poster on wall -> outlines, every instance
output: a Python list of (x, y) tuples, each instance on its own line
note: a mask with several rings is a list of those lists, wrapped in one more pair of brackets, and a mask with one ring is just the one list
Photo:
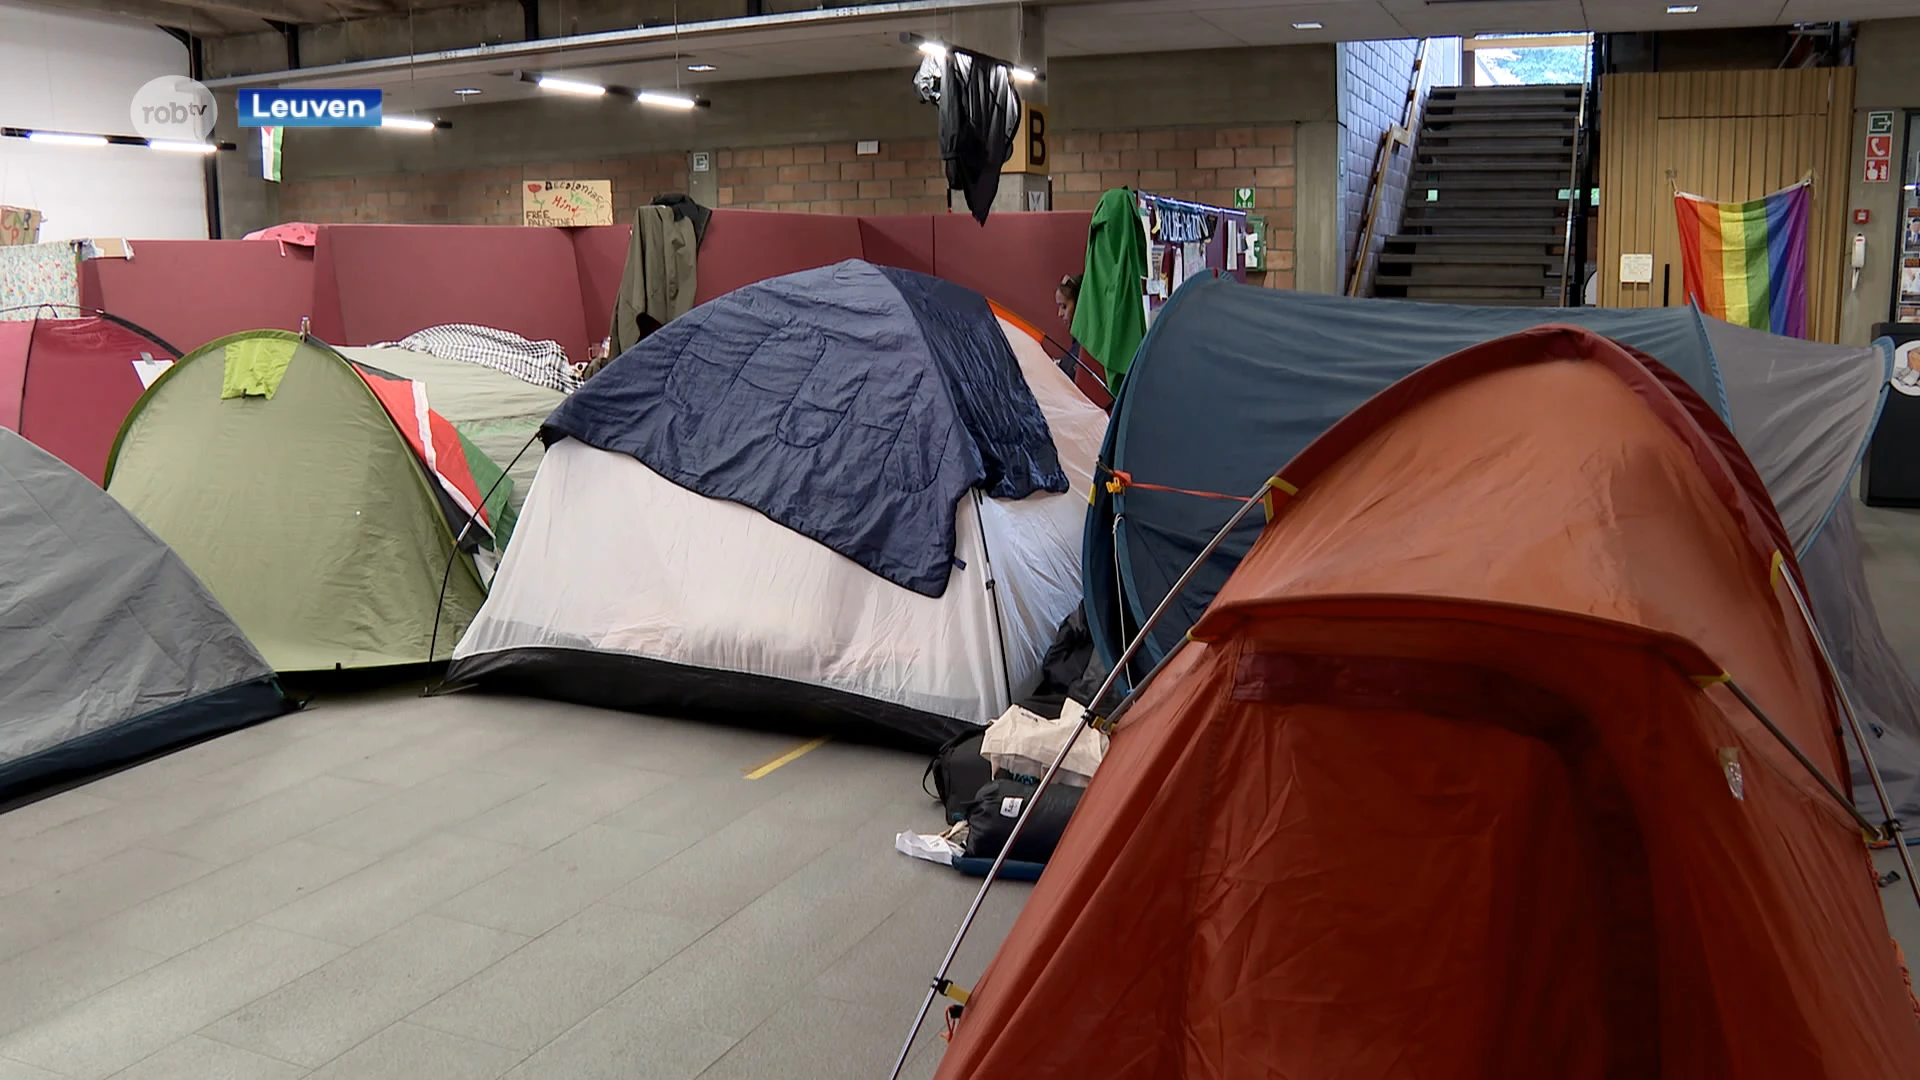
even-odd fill
[(8, 206), (0, 206), (0, 245), (13, 246), (37, 244), (42, 216), (38, 210)]
[(1903, 309), (1902, 321), (1908, 321), (1904, 314), (1904, 309), (1911, 307), (1920, 307), (1920, 254), (1909, 254), (1902, 257), (1899, 275), (1899, 306)]
[(523, 221), (526, 226), (559, 227), (601, 225), (613, 225), (611, 180), (530, 180), (523, 183)]
[(1903, 250), (1910, 253), (1920, 254), (1920, 207), (1913, 207), (1906, 211), (1903, 233)]

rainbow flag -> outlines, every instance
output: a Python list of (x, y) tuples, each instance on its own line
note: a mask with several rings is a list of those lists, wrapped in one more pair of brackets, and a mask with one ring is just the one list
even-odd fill
[(1806, 337), (1807, 279), (1806, 256), (1812, 182), (1804, 181), (1756, 200), (1740, 203), (1716, 203), (1688, 193), (1676, 193), (1675, 201), (1687, 299), (1702, 312), (1728, 322), (1791, 337)]

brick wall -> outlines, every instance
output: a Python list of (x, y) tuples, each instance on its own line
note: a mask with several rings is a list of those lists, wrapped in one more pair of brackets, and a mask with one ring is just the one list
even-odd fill
[(672, 154), (567, 163), (549, 163), (417, 173), (392, 173), (351, 178), (285, 182), (278, 185), (280, 220), (334, 224), (351, 223), (516, 225), (523, 221), (520, 183), (525, 180), (583, 178), (612, 180), (616, 216), (625, 216), (660, 193), (686, 190), (686, 156)]
[(877, 155), (857, 155), (854, 142), (841, 142), (793, 147), (720, 151), (717, 156), (719, 206), (835, 214), (901, 214), (942, 212), (947, 208), (945, 174), (934, 139), (883, 142)]
[[(1052, 177), (1056, 209), (1090, 209), (1105, 189), (1123, 186), (1210, 204), (1231, 206), (1235, 187), (1255, 187), (1255, 212), (1267, 217), (1272, 268), (1265, 284), (1289, 288), (1293, 283), (1295, 189), (1294, 126), (1065, 132), (1055, 144)], [(686, 157), (680, 153), (585, 161), (287, 182), (280, 185), (280, 220), (325, 223), (420, 223), (509, 225), (521, 222), (520, 182), (539, 179), (591, 178), (612, 180), (616, 217), (624, 217), (659, 194), (687, 190)], [(939, 213), (948, 207), (944, 170), (934, 139), (884, 141), (877, 155), (858, 155), (853, 142), (718, 151), (715, 156), (720, 207), (840, 214)]]
[[(1354, 263), (1355, 251), (1364, 222), (1371, 176), (1384, 134), (1402, 119), (1415, 59), (1420, 55), (1419, 39), (1351, 42), (1340, 44), (1339, 85), (1343, 183), (1342, 284)], [(1373, 261), (1386, 237), (1399, 230), (1413, 155), (1408, 149), (1400, 150), (1381, 193), (1373, 242), (1365, 256), (1369, 263), (1362, 280), (1370, 285)]]

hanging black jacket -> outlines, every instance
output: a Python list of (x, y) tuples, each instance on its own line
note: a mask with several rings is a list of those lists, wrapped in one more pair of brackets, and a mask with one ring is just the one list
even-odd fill
[(945, 163), (949, 188), (963, 192), (967, 206), (978, 222), (985, 224), (999, 186), (1001, 166), (1010, 159), (1022, 109), (1020, 99), (1013, 87), (1008, 69), (1001, 64), (985, 62), (966, 50), (954, 48), (947, 55), (939, 87), (940, 152)]

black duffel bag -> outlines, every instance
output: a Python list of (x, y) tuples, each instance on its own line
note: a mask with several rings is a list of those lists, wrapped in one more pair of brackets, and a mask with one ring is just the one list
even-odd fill
[(976, 794), (993, 779), (993, 766), (980, 754), (986, 728), (979, 728), (956, 736), (943, 745), (935, 754), (923, 775), (923, 790), (927, 790), (927, 784), (930, 779), (934, 788), (927, 793), (943, 804), (948, 824), (953, 824), (967, 819)]
[[(1005, 845), (1019, 816), (1037, 789), (1037, 781), (1003, 772), (979, 789), (967, 816), (969, 825), (965, 857), (989, 859), (996, 857)], [(1056, 782), (1050, 786), (1033, 811), (1009, 857), (1013, 861), (1045, 863), (1053, 853), (1085, 789)]]

